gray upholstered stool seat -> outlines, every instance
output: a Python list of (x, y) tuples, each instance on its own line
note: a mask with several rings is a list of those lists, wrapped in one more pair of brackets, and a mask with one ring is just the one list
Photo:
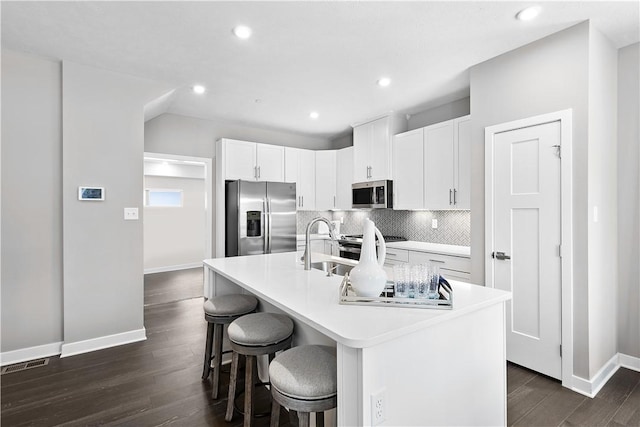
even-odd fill
[(281, 314), (261, 312), (246, 315), (235, 320), (228, 326), (228, 335), (233, 352), (227, 409), (225, 419), (230, 422), (233, 417), (236, 386), (238, 375), (238, 364), (240, 355), (246, 356), (245, 381), (244, 426), (250, 426), (254, 415), (254, 396), (257, 377), (256, 357), (262, 355), (269, 355), (269, 361), (273, 360), (276, 352), (290, 348), (294, 329), (292, 320), (286, 316)]
[[(235, 294), (217, 296), (209, 299), (203, 305), (206, 321), (208, 321), (202, 379), (207, 379), (212, 371), (213, 371), (212, 387), (212, 395), (213, 399), (217, 399), (219, 391), (219, 380), (221, 367), (223, 334), (224, 325), (229, 324), (243, 315), (254, 312), (258, 304), (258, 300), (253, 295)], [(211, 366), (212, 360), (214, 364), (213, 370)]]
[(269, 371), (273, 403), (272, 403), (271, 426), (277, 426), (279, 422), (280, 405), (284, 406), (297, 412), (301, 426), (309, 426), (309, 412), (316, 412), (316, 425), (322, 425), (324, 421), (323, 411), (336, 407), (337, 401), (337, 362), (334, 348), (316, 345), (304, 345), (286, 351), (277, 356), (270, 364)]

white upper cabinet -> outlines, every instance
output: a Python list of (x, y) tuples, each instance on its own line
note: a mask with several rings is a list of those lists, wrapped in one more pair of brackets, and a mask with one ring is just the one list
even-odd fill
[(454, 157), (458, 160), (454, 162), (455, 172), (454, 178), (455, 200), (455, 205), (456, 209), (470, 209), (471, 161), (471, 116), (465, 116), (454, 120), (454, 138), (455, 142), (454, 151)]
[(261, 144), (257, 144), (257, 150), (256, 163), (258, 175), (257, 179), (261, 181), (265, 181), (284, 182), (284, 147), (280, 146)]
[(425, 197), (425, 208), (435, 210), (470, 209), (470, 152), (471, 148), (470, 115), (423, 128), (425, 144), (424, 155)]
[(399, 210), (424, 209), (424, 153), (423, 128), (421, 128), (393, 136), (393, 169), (394, 201), (393, 208)]
[(352, 209), (352, 183), (354, 182), (353, 177), (353, 162), (354, 147), (348, 147), (343, 149), (337, 150), (336, 155), (336, 204), (335, 208), (343, 210), (348, 209)]
[(359, 182), (392, 179), (392, 148), (391, 141), (394, 134), (402, 132), (406, 129), (406, 120), (398, 116), (392, 115), (368, 122), (354, 127), (353, 135), (354, 143), (354, 165), (353, 176), (354, 182)]
[(432, 210), (445, 210), (453, 208), (454, 176), (454, 131), (453, 120), (425, 127), (424, 130), (424, 140), (425, 144), (424, 155), (424, 176), (425, 188), (424, 192), (425, 208)]
[(315, 210), (327, 210), (336, 208), (336, 150), (325, 150), (323, 151), (316, 151), (315, 156), (315, 163), (316, 169), (315, 178), (316, 186)]
[(408, 210), (413, 209), (446, 210), (461, 209), (470, 209), (470, 151), (471, 147), (470, 116), (460, 118), (395, 135), (393, 145), (394, 209)]
[(232, 180), (240, 179), (247, 180), (270, 181), (284, 181), (284, 147), (237, 140), (225, 139), (222, 140), (225, 169), (225, 179)]
[(310, 150), (285, 147), (285, 182), (295, 182), (297, 195), (296, 202), (297, 210), (315, 210), (315, 179), (315, 169), (315, 152)]

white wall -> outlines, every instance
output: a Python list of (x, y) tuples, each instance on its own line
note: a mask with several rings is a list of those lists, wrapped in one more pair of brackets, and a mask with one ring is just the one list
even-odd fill
[(146, 272), (170, 270), (190, 265), (200, 266), (205, 256), (205, 194), (204, 179), (153, 176), (145, 175), (144, 184), (145, 189), (153, 188), (160, 189), (172, 189), (183, 190), (183, 207), (144, 207), (144, 268)]
[(470, 97), (466, 97), (461, 99), (433, 108), (411, 115), (408, 121), (408, 130), (412, 130), (460, 117), (470, 114)]
[[(62, 78), (63, 86), (62, 109), (63, 135), (63, 196), (64, 336), (63, 355), (100, 346), (104, 337), (117, 334), (115, 341), (144, 338), (143, 319), (143, 234), (142, 221), (125, 221), (123, 215), (124, 207), (136, 207), (142, 212), (144, 132), (143, 110), (146, 103), (166, 93), (171, 88), (147, 80), (64, 61)], [(104, 186), (107, 200), (101, 202), (82, 202), (77, 200), (77, 188), (81, 185)]]
[(640, 189), (640, 42), (619, 50), (618, 59), (618, 165), (618, 262), (619, 280), (618, 303), (618, 342), (619, 352), (640, 359)]
[(170, 114), (164, 114), (145, 123), (145, 151), (151, 152), (210, 158), (214, 157), (215, 149), (214, 145), (215, 141), (221, 138), (237, 139), (270, 144), (312, 149), (329, 149), (333, 148), (329, 140), (285, 132), (259, 128), (248, 125), (223, 121), (215, 121)]
[[(617, 301), (616, 296), (618, 291), (617, 246), (617, 76), (617, 50), (607, 38), (592, 26), (589, 32), (589, 113), (588, 160), (588, 195), (589, 217), (588, 235), (589, 325), (589, 378), (593, 377), (617, 352)], [(593, 217), (596, 208), (598, 218)]]
[(1, 352), (61, 342), (63, 338), (62, 319), (62, 133), (61, 110), (61, 63), (2, 49), (2, 147), (2, 182), (1, 289)]
[(588, 292), (587, 224), (588, 218), (587, 193), (588, 115), (589, 23), (585, 22), (472, 67), (470, 73), (472, 126), (471, 181), (471, 232), (472, 282), (485, 283), (484, 263), (487, 256), (484, 252), (485, 193), (484, 176), (484, 127), (569, 108), (573, 109), (573, 175), (574, 299), (574, 374), (589, 379)]

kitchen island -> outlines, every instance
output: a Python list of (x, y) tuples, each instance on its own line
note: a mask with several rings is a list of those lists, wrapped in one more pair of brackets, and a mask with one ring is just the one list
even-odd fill
[[(206, 297), (242, 291), (256, 296), (261, 301), (259, 310), (284, 312), (295, 321), (294, 344), (317, 343), (334, 345), (337, 349), (338, 377), (338, 396), (337, 423), (341, 426), (374, 425), (372, 403), (374, 399), (383, 399), (383, 420), (379, 425), (505, 425), (506, 418), (505, 302), (511, 297), (508, 292), (460, 282), (450, 281), (455, 293), (453, 310), (339, 305), (339, 287), (343, 277), (312, 269), (305, 272), (298, 253), (289, 253), (249, 256), (204, 260)], [(312, 261), (322, 261), (319, 256)]]

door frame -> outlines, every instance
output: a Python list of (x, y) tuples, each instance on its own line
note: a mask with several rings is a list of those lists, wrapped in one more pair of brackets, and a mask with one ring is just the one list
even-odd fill
[(573, 255), (573, 245), (572, 232), (573, 228), (572, 203), (573, 197), (572, 174), (572, 109), (568, 109), (486, 127), (485, 132), (485, 285), (494, 288), (494, 281), (493, 260), (490, 255), (494, 248), (494, 232), (493, 228), (494, 214), (493, 195), (494, 157), (494, 139), (496, 134), (533, 126), (560, 121), (561, 168), (561, 266), (562, 270), (561, 279), (561, 334), (562, 356), (561, 366), (562, 372), (562, 385), (573, 390)]
[(203, 163), (205, 168), (204, 186), (205, 186), (205, 259), (212, 258), (212, 247), (213, 237), (212, 233), (213, 227), (213, 170), (212, 159), (208, 158), (196, 157), (161, 153), (143, 152), (143, 158), (149, 158), (166, 160), (171, 161)]

